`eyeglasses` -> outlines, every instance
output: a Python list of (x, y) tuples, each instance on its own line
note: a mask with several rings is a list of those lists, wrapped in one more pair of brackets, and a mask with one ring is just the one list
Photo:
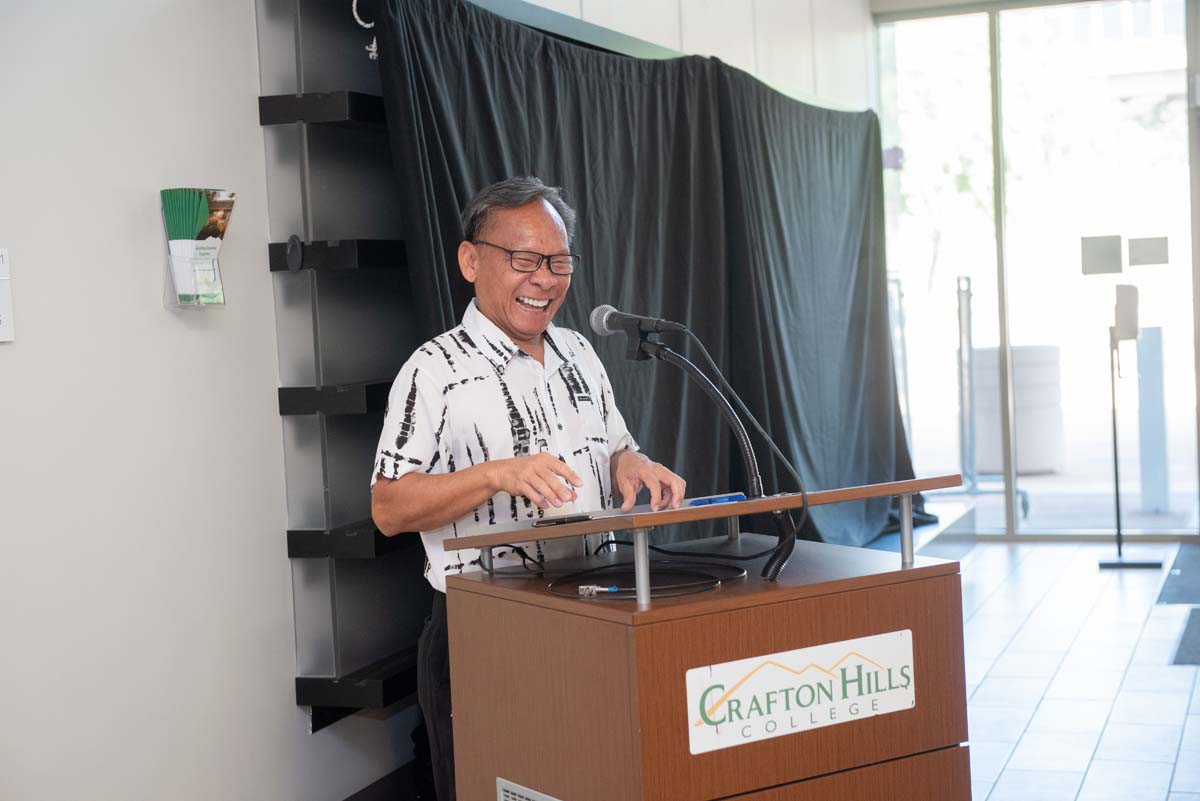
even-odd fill
[(580, 256), (575, 254), (543, 254), (535, 252), (519, 250), (511, 250), (487, 241), (475, 239), (470, 241), (476, 245), (486, 245), (505, 252), (508, 256), (512, 269), (524, 273), (533, 273), (540, 269), (543, 261), (548, 262), (550, 272), (559, 275), (569, 275), (573, 273), (580, 263)]

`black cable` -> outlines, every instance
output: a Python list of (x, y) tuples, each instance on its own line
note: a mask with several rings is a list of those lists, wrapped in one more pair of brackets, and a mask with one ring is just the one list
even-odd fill
[(508, 545), (509, 551), (521, 557), (522, 561), (521, 565), (514, 565), (507, 569), (483, 566), (482, 560), (478, 563), (481, 571), (496, 578), (527, 578), (531, 576), (544, 577), (550, 575), (566, 575), (573, 572), (574, 568), (547, 568), (544, 563), (530, 556), (522, 547)]
[(807, 512), (807, 496), (803, 481), (796, 469), (777, 446), (772, 438), (763, 428), (722, 373), (699, 337), (688, 328), (685, 332), (699, 349), (706, 362), (719, 381), (723, 389), (727, 392), (743, 415), (748, 418), (756, 430), (769, 446), (774, 454), (794, 479), (805, 502), (802, 512)]
[(694, 380), (716, 405), (730, 427), (744, 462), (749, 486), (748, 495), (752, 498), (764, 497), (761, 475), (750, 439), (744, 425), (728, 401), (709, 377), (688, 359), (661, 343), (643, 338), (641, 342), (642, 351), (656, 359), (667, 362), (679, 368), (690, 378)]
[[(554, 594), (564, 597), (579, 597), (578, 588), (573, 592), (555, 591), (555, 587), (611, 572), (629, 572), (634, 563), (626, 561), (586, 568), (582, 570), (571, 568), (547, 568), (545, 564), (530, 557), (521, 547), (509, 545), (510, 551), (523, 559), (518, 570), (505, 571), (480, 565), (482, 571), (496, 578), (505, 578), (554, 577), (547, 589)], [(666, 597), (694, 593), (716, 588), (725, 580), (741, 579), (747, 574), (744, 569), (729, 565), (680, 562), (669, 560), (656, 560), (651, 563), (651, 568), (657, 568), (657, 575), (672, 574), (699, 578), (694, 581), (659, 586), (652, 591), (652, 597)], [(601, 593), (594, 597), (615, 600), (627, 599), (636, 595), (636, 587), (620, 587), (616, 593)], [(726, 568), (731, 573), (723, 579), (706, 572), (682, 570), (675, 568), (662, 569), (675, 564), (690, 567), (700, 567), (707, 571), (716, 568)], [(614, 541), (607, 541), (596, 549), (595, 554)], [(674, 553), (655, 547), (654, 550), (669, 554)], [(697, 554), (679, 553), (686, 558)], [(726, 557), (735, 560), (740, 557)]]
[(783, 521), (785, 515), (776, 511), (772, 516), (772, 521), (776, 528), (779, 541), (775, 548), (762, 568), (761, 575), (768, 580), (774, 581), (790, 558), (794, 550), (798, 532), (796, 525), (789, 513), (787, 517), (790, 530), (786, 527)]
[[(628, 586), (614, 585), (616, 590), (596, 593), (592, 595), (580, 595), (579, 584), (591, 576), (596, 580), (602, 580), (603, 573), (588, 573), (582, 571), (578, 574), (569, 575), (551, 582), (547, 589), (550, 593), (561, 597), (614, 600), (628, 600), (636, 597), (636, 586)], [(651, 597), (666, 597), (696, 593), (718, 588), (722, 584), (721, 580), (703, 573), (681, 570), (659, 570), (657, 576), (670, 575), (693, 580), (661, 585), (651, 588)], [(630, 574), (632, 570), (626, 569), (621, 575)]]
[(696, 345), (713, 373), (715, 373), (722, 386), (736, 404), (738, 408), (749, 420), (796, 482), (803, 501), (799, 524), (794, 521), (789, 510), (786, 515), (791, 529), (790, 535), (783, 531), (782, 515), (776, 511), (773, 516), (780, 540), (763, 569), (762, 576), (773, 581), (785, 565), (794, 549), (796, 539), (809, 516), (809, 508), (807, 492), (799, 473), (777, 446), (771, 436), (765, 431), (720, 370), (699, 337), (687, 327), (685, 332)]
[[(675, 551), (656, 546), (648, 546), (649, 550), (669, 556), (726, 559), (732, 561), (753, 561), (761, 558), (773, 552), (777, 546), (773, 546), (758, 553), (747, 555), (734, 555), (712, 552)], [(592, 555), (597, 555), (605, 548), (610, 545), (633, 546), (632, 542), (613, 539), (600, 544)]]
[[(746, 576), (746, 570), (732, 565), (708, 564), (669, 560), (656, 560), (651, 563), (652, 575), (674, 575), (697, 578), (697, 580), (651, 587), (651, 597), (665, 597), (695, 593), (719, 587), (723, 581), (740, 579)], [(636, 597), (636, 586), (619, 587), (615, 592), (602, 592), (588, 596), (581, 596), (579, 592), (579, 581), (589, 578), (601, 578), (607, 573), (629, 574), (633, 565), (629, 562), (619, 562), (612, 564), (589, 568), (573, 573), (551, 582), (547, 589), (553, 594), (563, 597), (617, 600), (626, 600)], [(707, 571), (724, 568), (730, 572), (723, 579)], [(564, 591), (564, 585), (575, 584), (573, 591)]]
[[(708, 558), (723, 558), (741, 561), (749, 561), (771, 555), (761, 572), (764, 578), (774, 580), (785, 565), (794, 550), (794, 542), (809, 516), (808, 496), (803, 480), (796, 469), (778, 447), (771, 436), (767, 433), (723, 374), (700, 338), (688, 328), (682, 329), (699, 349), (707, 365), (743, 415), (748, 419), (795, 481), (803, 501), (799, 523), (793, 518), (790, 510), (771, 513), (780, 543), (768, 550), (748, 557), (733, 557), (723, 554), (695, 552), (687, 554), (668, 551), (651, 545), (651, 550), (670, 555), (687, 555)], [(607, 544), (601, 544), (596, 553)], [(719, 398), (710, 391), (710, 396)], [(783, 521), (786, 515), (786, 528)]]

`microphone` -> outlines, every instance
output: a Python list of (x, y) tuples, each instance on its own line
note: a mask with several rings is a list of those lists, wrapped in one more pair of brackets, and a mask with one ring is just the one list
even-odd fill
[(600, 337), (624, 332), (629, 340), (625, 358), (632, 360), (646, 360), (652, 358), (670, 363), (682, 369), (716, 404), (732, 429), (742, 457), (750, 485), (750, 498), (764, 498), (763, 484), (753, 449), (744, 425), (720, 389), (693, 363), (661, 343), (647, 338), (648, 334), (668, 331), (683, 332), (694, 340), (712, 369), (775, 453), (796, 479), (805, 502), (799, 526), (792, 523), (790, 513), (786, 513), (789, 522), (784, 523), (784, 513), (777, 511), (772, 513), (779, 540), (763, 567), (761, 576), (770, 581), (775, 580), (792, 555), (796, 539), (808, 513), (808, 497), (800, 476), (775, 445), (771, 438), (753, 416), (724, 377), (700, 339), (683, 325), (667, 320), (625, 313), (606, 303), (594, 308), (589, 317), (590, 327)]
[(751, 443), (744, 425), (724, 395), (699, 368), (687, 359), (659, 342), (649, 339), (648, 334), (671, 331), (692, 334), (685, 326), (671, 321), (622, 312), (607, 303), (594, 308), (589, 317), (591, 328), (597, 335), (608, 336), (624, 332), (629, 340), (625, 358), (635, 361), (656, 359), (670, 363), (683, 370), (716, 404), (733, 431), (745, 462), (747, 475), (750, 482), (750, 498), (764, 497), (761, 477)]
[(607, 336), (623, 332), (633, 337), (643, 333), (652, 333), (670, 331), (685, 331), (686, 327), (681, 324), (666, 320), (621, 312), (609, 304), (603, 304), (594, 308), (589, 318), (591, 328), (597, 335)]

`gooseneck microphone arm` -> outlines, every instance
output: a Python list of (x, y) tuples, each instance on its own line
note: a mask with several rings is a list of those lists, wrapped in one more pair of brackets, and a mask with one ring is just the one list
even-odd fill
[[(756, 498), (764, 496), (763, 486), (755, 455), (747, 431), (726, 397), (698, 367), (683, 356), (658, 342), (648, 339), (646, 333), (630, 337), (635, 342), (639, 354), (628, 358), (644, 359), (648, 357), (667, 362), (681, 368), (685, 374), (694, 380), (717, 405), (733, 431), (739, 446), (750, 485), (749, 497)], [(766, 561), (761, 572), (762, 577), (770, 581), (775, 581), (793, 553), (797, 531), (783, 512), (774, 511), (771, 518), (780, 541)], [(630, 353), (635, 349), (631, 342)]]
[[(666, 320), (621, 312), (610, 305), (604, 304), (592, 310), (589, 320), (593, 331), (602, 337), (624, 332), (627, 338), (626, 359), (639, 361), (653, 358), (670, 363), (682, 369), (687, 376), (696, 382), (717, 405), (733, 432), (743, 459), (750, 486), (749, 497), (759, 498), (764, 496), (762, 479), (748, 434), (742, 421), (719, 388), (693, 363), (661, 343), (647, 338), (651, 333), (680, 332), (692, 336), (712, 368), (774, 451), (796, 478), (805, 500), (804, 514), (807, 514), (807, 496), (800, 478), (723, 377), (700, 340), (683, 325)], [(800, 527), (793, 522), (790, 514), (775, 510), (771, 515), (779, 541), (764, 564), (761, 575), (772, 582), (776, 579), (792, 554)]]
[(732, 407), (729, 401), (706, 375), (694, 364), (686, 358), (663, 344), (647, 339), (643, 336), (629, 338), (638, 343), (637, 348), (647, 356), (672, 364), (682, 369), (687, 376), (696, 382), (707, 395), (716, 403), (732, 430), (740, 450), (750, 485), (749, 497), (755, 498), (764, 497), (763, 485), (753, 448), (745, 426)]

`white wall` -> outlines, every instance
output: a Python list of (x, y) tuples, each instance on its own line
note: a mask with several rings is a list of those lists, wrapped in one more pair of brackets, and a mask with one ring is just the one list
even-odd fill
[(955, 5), (960, 6), (970, 4), (971, 0), (962, 1), (958, 0), (870, 0), (871, 11), (876, 14), (899, 13), (913, 11), (923, 11), (936, 8)]
[(527, 0), (535, 4), (684, 53), (715, 56), (754, 75), (775, 88), (801, 100), (838, 108), (857, 109), (877, 106), (875, 32), (869, 0)]
[[(258, 73), (253, 4), (244, 0), (3, 3), (0, 11), (0, 246), (11, 250), (17, 341), (0, 349), (0, 800), (340, 800), (389, 770), (410, 747), (398, 722), (355, 717), (310, 737), (304, 712), (294, 705), (294, 657), (280, 421), (276, 406), (277, 369), (270, 278), (266, 264), (267, 225), (263, 139), (257, 120)], [(160, 188), (183, 185), (226, 188), (239, 193), (222, 259), (230, 306), (222, 311), (170, 312), (160, 305), (165, 242), (156, 194)]]
[[(918, 13), (924, 13), (940, 9), (952, 9), (956, 10), (976, 5), (983, 7), (994, 5), (994, 0), (870, 0), (870, 7), (873, 14), (892, 14), (913, 12)], [(1083, 2), (1091, 0), (1044, 0), (1047, 4), (1069, 2)]]

